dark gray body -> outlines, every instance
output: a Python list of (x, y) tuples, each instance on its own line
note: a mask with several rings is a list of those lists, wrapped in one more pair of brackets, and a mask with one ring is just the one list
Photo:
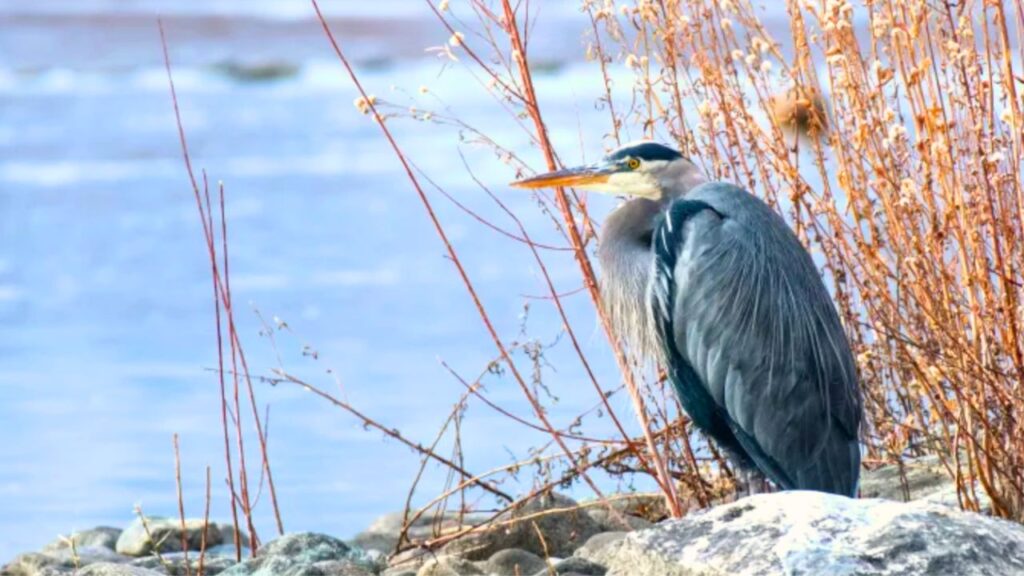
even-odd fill
[[(637, 351), (655, 356), (665, 364), (682, 404), (694, 423), (731, 454), (739, 465), (757, 469), (783, 489), (810, 489), (852, 496), (856, 494), (860, 464), (858, 434), (863, 412), (853, 357), (835, 309), (812, 260), (783, 219), (759, 199), (731, 184), (709, 183), (694, 188), (678, 199), (632, 199), (608, 218), (599, 256), (607, 279), (602, 281), (613, 320)], [(647, 300), (631, 308), (627, 299), (645, 293)]]

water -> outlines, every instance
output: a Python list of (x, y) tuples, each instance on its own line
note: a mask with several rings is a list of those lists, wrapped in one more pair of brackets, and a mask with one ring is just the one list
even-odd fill
[[(472, 379), (496, 353), (416, 196), (375, 126), (351, 105), (356, 96), (304, 2), (51, 1), (0, 4), (0, 428), (0, 563), (68, 531), (100, 524), (126, 525), (137, 502), (150, 514), (176, 514), (171, 434), (180, 433), (187, 512), (201, 514), (204, 468), (213, 466), (213, 517), (227, 519), (219, 409), (211, 290), (204, 244), (180, 154), (154, 17), (164, 13), (183, 115), (195, 163), (227, 188), (234, 296), (250, 361), (260, 374), (276, 365), (276, 355), (250, 308), (286, 320), (298, 336), (279, 333), (278, 348), (286, 367), (343, 396), (368, 413), (420, 441), (429, 441), (462, 390), (438, 363), (442, 359)], [(270, 407), (270, 449), (286, 528), (352, 535), (382, 513), (400, 508), (419, 462), (409, 451), (295, 387), (258, 385), (257, 393)], [(408, 96), (389, 90), (393, 83), (413, 93), (423, 84), (461, 116), (540, 164), (525, 135), (463, 70), (422, 51), (447, 39), (420, 3), (394, 0), (381, 3), (323, 2), (371, 92), (404, 104)], [(571, 18), (574, 11), (545, 2), (551, 28), (537, 30), (537, 54), (557, 54), (537, 80), (557, 141), (575, 151), (582, 136), (595, 156), (608, 121), (592, 100), (601, 90), (593, 68), (577, 60), (584, 21)], [(527, 249), (486, 229), (431, 191), (443, 222), (504, 338), (518, 337), (526, 295), (547, 291)], [(395, 121), (392, 125), (415, 163), (464, 202), (505, 226), (513, 227), (461, 169), (460, 149), (540, 240), (559, 242), (531, 197), (503, 186), (515, 176), (487, 152), (460, 142), (457, 131)], [(468, 468), (481, 471), (520, 455), (542, 439), (477, 405), (469, 412), (463, 433)], [(560, 400), (551, 413), (558, 424), (596, 401), (564, 341), (552, 351), (546, 380)], [(565, 299), (604, 386), (617, 382), (586, 295)], [(532, 301), (528, 334), (552, 341), (561, 326), (548, 302)], [(491, 377), (488, 395), (521, 414), (530, 413), (511, 380)], [(560, 291), (578, 288), (574, 263), (562, 253), (545, 259)], [(322, 354), (315, 365), (300, 355), (307, 341)], [(440, 486), (445, 474), (434, 469), (426, 480), (427, 493)], [(252, 78), (253, 66), (277, 70), (268, 80)], [(259, 525), (268, 536), (272, 523), (264, 502)], [(597, 214), (609, 208), (612, 201), (594, 199)], [(595, 419), (588, 429), (599, 434), (607, 424)], [(344, 390), (323, 372), (332, 367)]]

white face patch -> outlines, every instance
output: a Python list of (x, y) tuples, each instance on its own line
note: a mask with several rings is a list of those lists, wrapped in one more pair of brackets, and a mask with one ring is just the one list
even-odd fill
[(660, 197), (661, 193), (658, 181), (653, 175), (645, 171), (643, 165), (639, 170), (628, 172), (622, 172), (611, 175), (607, 183), (607, 185), (612, 193), (638, 197), (654, 198), (655, 199)]

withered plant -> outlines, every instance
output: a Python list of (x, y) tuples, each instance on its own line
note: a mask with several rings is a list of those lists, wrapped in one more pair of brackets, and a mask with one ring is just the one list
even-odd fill
[[(1024, 521), (1024, 338), (1024, 191), (1020, 182), (1022, 109), (1019, 95), (1024, 10), (1019, 3), (963, 0), (779, 0), (787, 18), (765, 19), (763, 10), (746, 0), (581, 0), (578, 32), (587, 44), (581, 51), (605, 89), (588, 97), (607, 112), (605, 147), (639, 135), (672, 143), (715, 178), (745, 186), (783, 213), (815, 258), (836, 303), (857, 358), (866, 411), (862, 437), (867, 467), (927, 454), (937, 454), (956, 483), (963, 507), (977, 510), (984, 493), (996, 515)], [(604, 499), (593, 474), (649, 477), (665, 501), (660, 514), (679, 516), (692, 507), (704, 507), (731, 490), (732, 473), (727, 462), (689, 426), (662, 374), (639, 359), (616, 337), (602, 309), (593, 255), (601, 230), (587, 210), (585, 196), (567, 188), (536, 194), (536, 205), (557, 229), (563, 244), (540, 243), (492, 188), (520, 175), (561, 167), (548, 127), (576, 120), (546, 117), (534, 85), (534, 63), (544, 57), (529, 51), (536, 0), (424, 0), (436, 19), (441, 54), (454, 66), (465, 67), (494, 102), (495, 113), (508, 114), (529, 136), (532, 150), (516, 149), (444, 110), (390, 102), (370, 95), (317, 4), (310, 0), (332, 49), (360, 94), (356, 107), (376, 122), (427, 215), (494, 346), (494, 359), (475, 381), (450, 372), (466, 389), (430, 445), (408, 437), (315, 385), (281, 370), (263, 381), (300, 385), (450, 471), (449, 489), (408, 514), (409, 524), (424, 514), (455, 510), (457, 520), (437, 523), (433, 546), (501, 522), (525, 499), (577, 480)], [(547, 292), (532, 313), (553, 314), (563, 322), (564, 338), (587, 378), (594, 408), (569, 422), (554, 421), (531, 376), (537, 350), (500, 333), (434, 206), (435, 192), (496, 233), (512, 239), (534, 259)], [(455, 126), (467, 141), (494, 151), (493, 165), (465, 166), (465, 173), (508, 217), (509, 227), (478, 215), (418, 170), (389, 126), (411, 119), (428, 131), (440, 123)], [(550, 439), (526, 460), (475, 473), (460, 450), (460, 415), (468, 408), (493, 410)], [(244, 360), (231, 318), (226, 259), (219, 266), (209, 203), (193, 185), (212, 258), (215, 298), (225, 310), (232, 363), (220, 373), (248, 384)], [(618, 374), (597, 374), (580, 341), (581, 330), (565, 312), (564, 298), (589, 297), (618, 367)], [(490, 400), (481, 382), (497, 372), (520, 389), (531, 414), (524, 415)], [(548, 271), (553, 255), (572, 253), (581, 288), (560, 292)], [(537, 475), (535, 489), (515, 500), (501, 485), (529, 466)], [(613, 436), (589, 433), (585, 420), (598, 412), (612, 423)], [(469, 522), (461, 515), (489, 497), (491, 515)], [(623, 389), (633, 413), (622, 413), (608, 398)], [(236, 395), (230, 419), (225, 415), (225, 441), (242, 410)], [(254, 398), (250, 396), (260, 446), (266, 450)], [(234, 499), (246, 513), (245, 480)], [(441, 455), (442, 437), (452, 440), (452, 455)], [(625, 70), (633, 85), (615, 84)], [(480, 174), (508, 175), (495, 183)]]

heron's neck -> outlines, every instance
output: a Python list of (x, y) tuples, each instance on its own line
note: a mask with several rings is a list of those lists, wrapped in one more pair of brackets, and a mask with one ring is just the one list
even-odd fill
[(626, 202), (610, 214), (604, 224), (598, 254), (601, 265), (601, 289), (603, 305), (617, 336), (641, 359), (653, 359), (657, 353), (656, 338), (647, 302), (647, 293), (652, 264), (651, 239), (655, 225), (665, 203), (637, 197)]
[(694, 164), (688, 162), (678, 162), (658, 178), (662, 193), (662, 201), (666, 205), (673, 200), (685, 196), (693, 189), (707, 182), (707, 180), (701, 170)]

